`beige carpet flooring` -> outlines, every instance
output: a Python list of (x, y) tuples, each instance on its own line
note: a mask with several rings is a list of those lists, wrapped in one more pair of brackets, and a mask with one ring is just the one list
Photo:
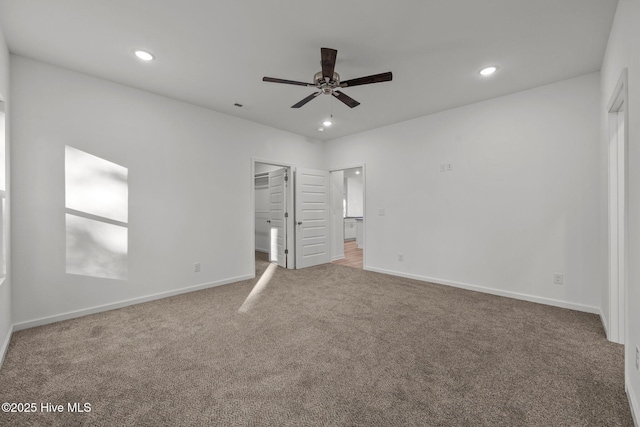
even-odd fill
[[(14, 333), (0, 377), (0, 402), (91, 403), (91, 413), (0, 413), (1, 426), (191, 426), (633, 426), (623, 386), (623, 348), (606, 340), (598, 316), (399, 278), (331, 264), (295, 271), (279, 268), (247, 313), (237, 312), (257, 280), (236, 283)], [(268, 264), (260, 260), (256, 267), (260, 274)]]

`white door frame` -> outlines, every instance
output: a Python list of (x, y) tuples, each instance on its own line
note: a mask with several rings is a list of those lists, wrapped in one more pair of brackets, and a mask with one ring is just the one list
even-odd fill
[(628, 256), (627, 246), (628, 228), (628, 130), (627, 69), (624, 68), (614, 90), (607, 108), (608, 124), (608, 158), (608, 221), (609, 287), (609, 324), (607, 330), (609, 340), (615, 342), (623, 344), (628, 341), (626, 324), (627, 302)]
[[(329, 207), (332, 227), (331, 234), (331, 258), (332, 262), (345, 258), (344, 247), (344, 174), (342, 170), (329, 171), (330, 176)], [(338, 185), (336, 188), (336, 179), (339, 178)]]
[[(288, 197), (286, 196), (288, 185), (289, 168), (281, 167), (267, 173), (269, 181), (268, 188), (269, 202), (269, 217), (266, 221), (269, 225), (269, 261), (278, 265), (286, 268), (288, 263), (287, 250), (287, 240), (286, 242), (288, 219)], [(274, 195), (276, 198), (280, 192), (282, 199), (280, 203), (274, 200)], [(278, 236), (278, 227), (283, 235)], [(282, 238), (281, 246), (278, 242)], [(281, 221), (280, 227), (276, 224)], [(276, 236), (272, 235), (275, 229)]]
[[(362, 242), (363, 248), (363, 270), (367, 270), (367, 247), (366, 240), (367, 232), (366, 234), (367, 218), (367, 208), (366, 175), (366, 163), (361, 163), (359, 164), (355, 164), (344, 166), (337, 167), (329, 169), (330, 173), (338, 171), (343, 171), (349, 169), (358, 168), (362, 168), (363, 190), (363, 238)], [(337, 208), (331, 205), (330, 208), (332, 211)], [(342, 211), (342, 206), (339, 206), (340, 211)]]
[(287, 238), (288, 260), (287, 268), (291, 269), (295, 268), (295, 251), (294, 228), (293, 213), (292, 213), (294, 197), (294, 182), (293, 171), (296, 169), (294, 165), (273, 160), (258, 158), (251, 158), (250, 169), (250, 206), (251, 228), (251, 242), (249, 258), (251, 261), (252, 271), (255, 272), (255, 189), (254, 185), (255, 171), (255, 167), (256, 163), (262, 163), (280, 167), (288, 168), (289, 184), (287, 188), (287, 195), (289, 215), (289, 221), (287, 221)]

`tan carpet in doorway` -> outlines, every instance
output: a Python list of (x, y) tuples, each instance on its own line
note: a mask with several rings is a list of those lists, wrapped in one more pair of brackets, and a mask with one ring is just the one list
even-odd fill
[[(245, 281), (15, 333), (0, 375), (0, 402), (55, 403), (90, 402), (90, 413), (0, 413), (0, 425), (184, 426), (188, 425), (261, 426), (633, 426), (624, 390), (622, 347), (606, 341), (598, 316), (327, 264), (298, 271), (278, 269), (246, 314), (237, 312), (257, 280)], [(259, 260), (256, 268), (260, 274), (268, 264)]]

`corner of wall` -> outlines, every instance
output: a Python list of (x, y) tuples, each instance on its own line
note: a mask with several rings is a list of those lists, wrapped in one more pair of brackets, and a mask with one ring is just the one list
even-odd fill
[[(640, 59), (637, 54), (637, 41), (640, 36), (640, 30), (637, 23), (640, 18), (640, 3), (636, 0), (620, 0), (617, 6), (601, 68), (601, 115), (602, 121), (601, 142), (604, 147), (609, 147), (608, 122), (609, 101), (619, 81), (621, 73), (627, 68), (629, 81), (625, 123), (627, 127), (627, 162), (628, 180), (631, 186), (640, 180), (640, 151), (638, 147), (640, 132), (640, 93), (632, 82), (640, 80)], [(635, 350), (640, 344), (640, 303), (640, 285), (640, 264), (628, 262), (626, 291), (627, 306), (625, 310), (625, 388), (635, 425), (640, 425), (640, 375), (635, 365)], [(630, 191), (627, 197), (628, 223), (626, 238), (628, 260), (635, 259), (640, 255), (640, 239), (636, 234), (627, 232), (638, 227), (640, 215), (640, 198), (636, 192)], [(605, 305), (603, 312), (608, 309)]]
[(4, 171), (6, 179), (5, 184), (5, 207), (6, 215), (4, 219), (5, 225), (6, 236), (4, 236), (5, 241), (6, 259), (6, 273), (0, 285), (0, 369), (8, 349), (13, 330), (12, 321), (11, 265), (10, 204), (10, 133), (9, 112), (10, 55), (1, 26), (0, 28), (0, 101), (4, 102), (5, 124), (4, 128), (5, 136), (5, 164)]
[(627, 384), (625, 386), (625, 390), (628, 399), (632, 417), (635, 425), (637, 427), (639, 426), (640, 418), (640, 412), (636, 404), (637, 400), (633, 392), (633, 389)]
[(0, 369), (2, 368), (9, 346), (12, 337), (13, 331), (13, 326), (10, 326), (5, 338), (0, 349)]
[(599, 310), (599, 316), (605, 332), (605, 336), (609, 339), (609, 328), (607, 318), (604, 313), (602, 309), (602, 307), (601, 307), (597, 310)]

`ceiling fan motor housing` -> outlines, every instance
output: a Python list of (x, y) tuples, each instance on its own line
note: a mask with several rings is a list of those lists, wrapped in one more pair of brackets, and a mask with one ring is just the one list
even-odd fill
[(340, 75), (336, 72), (333, 73), (333, 78), (328, 81), (326, 81), (321, 70), (314, 75), (314, 82), (317, 88), (324, 94), (328, 95), (332, 93), (334, 89), (340, 88)]

